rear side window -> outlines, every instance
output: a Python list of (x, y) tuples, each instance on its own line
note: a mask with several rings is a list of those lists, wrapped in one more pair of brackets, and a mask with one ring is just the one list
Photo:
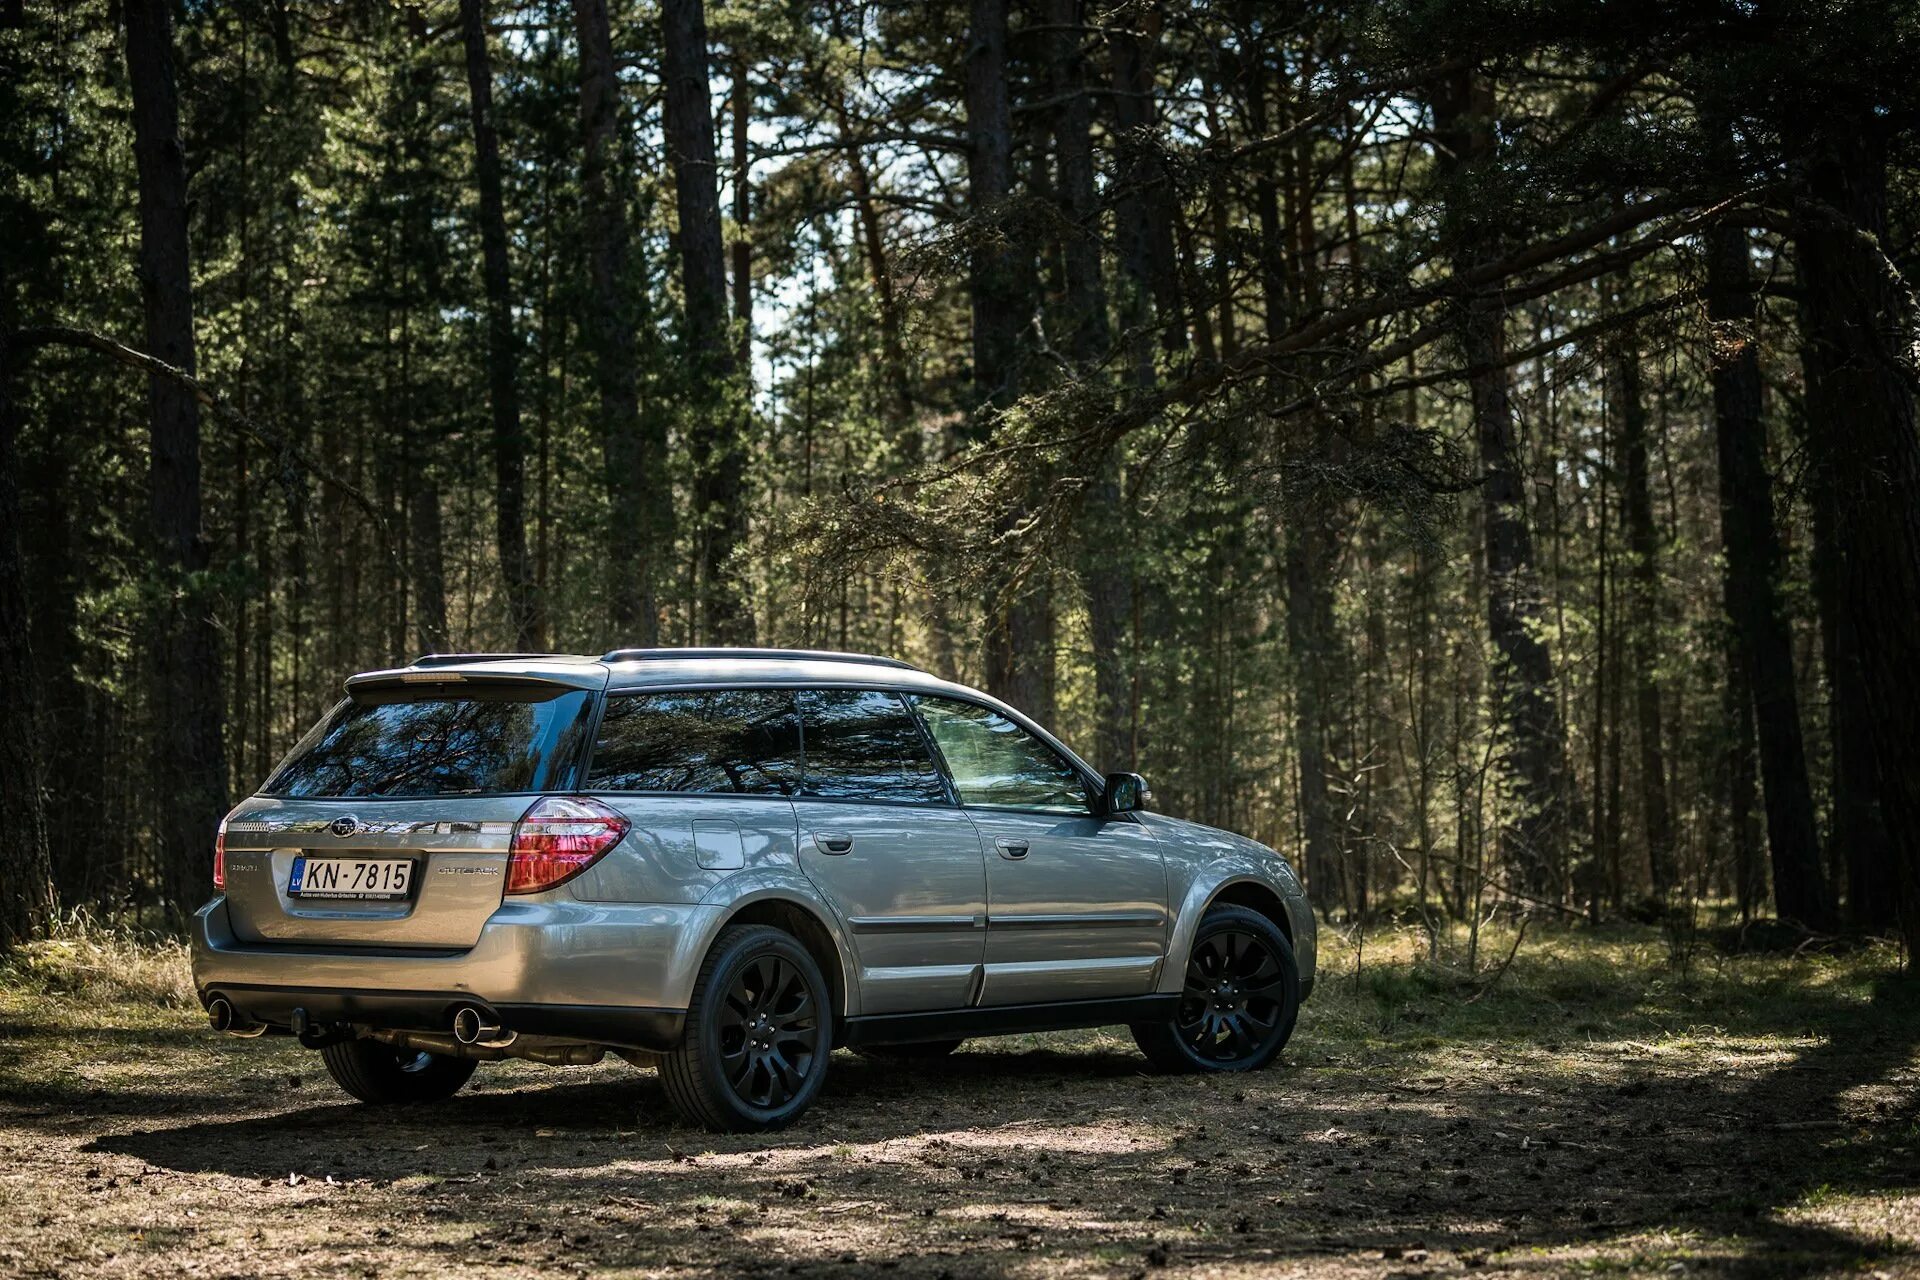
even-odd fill
[(601, 722), (587, 784), (588, 790), (792, 795), (797, 790), (800, 774), (800, 729), (791, 694), (778, 690), (742, 689), (609, 696)]
[(876, 800), (915, 803), (945, 803), (946, 794), (924, 738), (899, 695), (877, 690), (808, 690), (799, 695), (804, 727), (805, 757), (804, 794), (812, 797)]
[(340, 705), (299, 743), (263, 790), (269, 794), (292, 797), (408, 797), (540, 791), (559, 786), (579, 757), (592, 695), (584, 690), (517, 687), (511, 690), (464, 691), (457, 697), (431, 692), (397, 694), (364, 693)]

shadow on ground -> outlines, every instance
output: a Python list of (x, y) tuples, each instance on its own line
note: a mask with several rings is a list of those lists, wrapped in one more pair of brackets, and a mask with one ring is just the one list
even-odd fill
[[(1670, 1255), (1734, 1275), (1795, 1274), (1901, 1254), (1904, 1244), (1784, 1211), (1837, 1196), (1911, 1192), (1920, 1182), (1914, 1063), (1920, 1008), (1911, 984), (1891, 984), (1871, 1009), (1832, 1010), (1828, 1038), (1798, 1052), (1751, 1056), (1616, 1044), (1534, 1051), (1524, 1041), (1464, 1047), (1473, 1064), (1295, 1065), (1248, 1077), (1152, 1078), (1137, 1055), (1108, 1048), (965, 1052), (943, 1063), (879, 1064), (840, 1054), (819, 1106), (789, 1134), (722, 1138), (675, 1125), (650, 1074), (604, 1068), (583, 1079), (521, 1072), (423, 1112), (377, 1112), (333, 1102), (105, 1134), (82, 1148), (181, 1172), (222, 1174), (297, 1192), (333, 1176), (346, 1201), (381, 1204), (461, 1238), (450, 1250), (528, 1264), (645, 1265), (667, 1259), (731, 1270), (809, 1267), (1002, 1274), (1079, 1262), (1094, 1267), (1269, 1265), (1288, 1260), (1552, 1271), (1585, 1251), (1626, 1251), (1625, 1266), (1660, 1267)], [(1776, 1031), (1804, 1031), (1804, 1007)]]

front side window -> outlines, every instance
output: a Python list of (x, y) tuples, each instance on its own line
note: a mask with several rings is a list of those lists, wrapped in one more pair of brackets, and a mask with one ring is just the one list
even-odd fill
[(607, 700), (588, 777), (588, 790), (793, 795), (801, 775), (799, 725), (790, 693), (769, 688), (612, 695)]
[(1086, 787), (1077, 770), (1058, 752), (1004, 716), (978, 704), (940, 698), (915, 696), (913, 701), (943, 757), (962, 804), (970, 806), (1078, 814), (1090, 813)]
[(899, 694), (874, 690), (811, 690), (800, 693), (805, 745), (805, 794), (812, 797), (941, 804), (947, 800), (939, 774), (914, 719)]
[(526, 792), (566, 785), (561, 779), (577, 761), (592, 695), (584, 691), (533, 687), (459, 693), (366, 691), (341, 704), (298, 744), (264, 789), (267, 794), (301, 798), (408, 797)]

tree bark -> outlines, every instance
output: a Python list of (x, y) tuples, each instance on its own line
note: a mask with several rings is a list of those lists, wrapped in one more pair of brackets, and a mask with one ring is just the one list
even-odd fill
[(753, 305), (752, 284), (751, 205), (749, 128), (751, 119), (752, 93), (749, 65), (745, 53), (736, 49), (732, 56), (732, 176), (735, 235), (731, 249), (734, 322), (738, 330), (736, 360), (743, 386), (751, 386)]
[[(158, 592), (148, 640), (155, 843), (162, 899), (176, 912), (185, 912), (205, 891), (214, 833), (227, 804), (223, 738), (220, 645), (212, 592), (205, 580), (211, 554), (202, 534), (199, 404), (191, 392), (171, 378), (149, 377), (150, 429), (149, 502)], [(171, 44), (171, 7), (167, 0), (127, 0), (124, 13), (139, 193), (140, 272), (147, 353), (191, 376), (195, 366), (185, 158), (180, 140)]]
[(544, 649), (546, 624), (536, 587), (524, 529), (525, 442), (517, 393), (518, 344), (513, 324), (508, 242), (503, 202), (500, 151), (493, 120), (491, 66), (487, 43), (485, 0), (459, 0), (474, 145), (483, 277), (487, 314), (488, 378), (495, 474), (496, 541), (514, 646), (526, 650)]
[(1345, 863), (1330, 785), (1330, 729), (1335, 716), (1333, 577), (1339, 539), (1330, 519), (1324, 518), (1317, 500), (1291, 504), (1285, 516), (1283, 559), (1286, 582), (1286, 634), (1294, 700), (1294, 730), (1306, 878), (1325, 905), (1346, 900)]
[[(965, 79), (968, 145), (967, 166), (973, 217), (991, 225), (1004, 218), (1012, 189), (1012, 117), (1008, 78), (1008, 0), (970, 0)], [(976, 439), (985, 438), (997, 411), (1010, 405), (1021, 393), (1020, 336), (1025, 321), (1022, 276), (1016, 253), (983, 226), (970, 255), (969, 278)], [(990, 587), (985, 601), (986, 623), (984, 645), (987, 691), (1044, 718), (1052, 655), (1051, 616), (1044, 584), (1000, 582)], [(1019, 496), (1005, 495), (1010, 507)]]
[[(974, 217), (991, 222), (1004, 216), (1012, 188), (1012, 122), (1008, 78), (1008, 31), (1007, 0), (970, 0), (965, 94), (967, 117), (969, 195)], [(1018, 396), (1020, 383), (1019, 337), (1023, 324), (1019, 271), (1011, 249), (983, 230), (969, 256), (974, 399), (984, 408), (1004, 408)]]
[[(1106, 382), (1100, 367), (1111, 341), (1100, 249), (1099, 214), (1092, 135), (1093, 114), (1084, 53), (1085, 0), (1049, 0), (1049, 75), (1051, 92), (1060, 104), (1055, 120), (1057, 198), (1067, 229), (1061, 252), (1068, 354), (1079, 377)], [(1095, 687), (1094, 738), (1098, 766), (1108, 770), (1133, 769), (1130, 694), (1133, 684), (1126, 634), (1130, 604), (1131, 543), (1122, 496), (1120, 463), (1117, 447), (1099, 458), (1082, 518), (1080, 570), (1086, 593)]]
[(1119, 259), (1130, 286), (1122, 309), (1128, 328), (1138, 328), (1132, 349), (1136, 380), (1148, 387), (1156, 380), (1147, 317), (1159, 334), (1159, 346), (1170, 355), (1186, 351), (1187, 339), (1174, 227), (1175, 209), (1173, 185), (1157, 133), (1155, 67), (1163, 19), (1157, 6), (1143, 6), (1128, 10), (1109, 32), (1115, 137), (1115, 212)]
[(1647, 438), (1647, 413), (1643, 395), (1639, 345), (1630, 328), (1618, 335), (1608, 354), (1612, 409), (1619, 423), (1623, 474), (1622, 507), (1628, 557), (1628, 653), (1632, 674), (1638, 740), (1641, 807), (1651, 889), (1658, 898), (1666, 900), (1676, 887), (1672, 810), (1667, 774), (1660, 689), (1656, 674), (1659, 663), (1657, 538), (1652, 507)]
[(409, 462), (410, 488), (407, 496), (409, 529), (408, 556), (414, 597), (413, 620), (417, 643), (424, 652), (447, 652), (451, 647), (447, 618), (442, 529), (441, 497), (434, 465), (431, 460), (416, 459)]
[[(1475, 293), (1462, 307), (1461, 339), (1469, 375), (1470, 400), (1484, 478), (1482, 487), (1489, 630), (1495, 653), (1491, 677), (1502, 745), (1499, 763), (1505, 777), (1498, 844), (1503, 858), (1516, 872), (1520, 886), (1541, 897), (1558, 898), (1566, 854), (1568, 796), (1564, 734), (1556, 696), (1553, 658), (1545, 642), (1544, 603), (1527, 516), (1527, 497), (1510, 396), (1503, 309), (1497, 298)], [(1500, 258), (1498, 211), (1480, 206), (1481, 195), (1465, 191), (1466, 182), (1494, 158), (1496, 104), (1491, 84), (1468, 69), (1447, 74), (1432, 100), (1436, 127), (1442, 140), (1441, 169), (1453, 182), (1456, 274), (1462, 278)]]
[(659, 639), (657, 592), (662, 548), (671, 547), (673, 539), (665, 422), (658, 413), (642, 412), (627, 212), (610, 179), (618, 116), (619, 85), (613, 57), (606, 0), (574, 0), (575, 25), (580, 52), (581, 180), (589, 282), (583, 328), (592, 359), (609, 510), (607, 538), (609, 619), (620, 642), (652, 647)]
[(676, 242), (682, 267), (687, 354), (694, 409), (689, 425), (689, 445), (693, 463), (700, 621), (705, 639), (722, 644), (751, 644), (755, 627), (729, 559), (744, 534), (744, 442), (739, 424), (745, 413), (728, 338), (728, 285), (717, 184), (717, 158), (709, 83), (708, 39), (702, 0), (663, 0), (661, 11), (666, 143), (675, 184), (678, 218)]
[(1823, 875), (1800, 718), (1790, 631), (1778, 597), (1781, 551), (1774, 524), (1771, 482), (1765, 463), (1765, 429), (1745, 231), (1736, 227), (1714, 227), (1709, 234), (1708, 312), (1714, 326), (1712, 364), (1726, 596), (1735, 612), (1730, 620), (1742, 658), (1742, 672), (1752, 689), (1776, 908), (1781, 917), (1824, 930), (1833, 923), (1828, 888)]
[(1832, 519), (1829, 569), (1839, 634), (1850, 646), (1837, 654), (1837, 686), (1872, 711), (1862, 747), (1871, 754), (1888, 837), (1893, 898), (1911, 964), (1920, 956), (1920, 742), (1912, 730), (1920, 721), (1920, 683), (1912, 672), (1912, 640), (1920, 631), (1920, 434), (1915, 407), (1917, 323), (1913, 302), (1883, 251), (1888, 229), (1886, 152), (1882, 121), (1863, 110), (1832, 115), (1814, 129), (1805, 186), (1796, 203), (1794, 236), (1800, 280), (1810, 467)]
[(1851, 927), (1868, 932), (1882, 932), (1895, 923), (1890, 839), (1881, 805), (1871, 725), (1874, 712), (1854, 659), (1859, 647), (1850, 616), (1842, 607), (1840, 580), (1841, 548), (1836, 545), (1834, 529), (1839, 517), (1832, 507), (1834, 490), (1816, 479), (1813, 485), (1813, 585), (1820, 618), (1829, 698), (1828, 713), (1831, 766), (1830, 801), (1832, 814), (1829, 849), (1837, 846), (1845, 858), (1846, 920)]
[[(19, 534), (21, 526), (15, 422), (10, 383), (9, 338), (4, 313), (0, 313), (0, 712), (8, 729), (0, 735), (0, 885), (0, 954), (41, 932), (54, 915), (55, 900), (37, 744), (42, 740), (30, 643), (24, 564)], [(6, 300), (4, 272), (0, 269), (0, 304)]]

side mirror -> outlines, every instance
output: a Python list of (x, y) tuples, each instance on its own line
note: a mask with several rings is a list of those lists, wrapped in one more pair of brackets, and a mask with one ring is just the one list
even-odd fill
[(1106, 774), (1104, 781), (1103, 815), (1109, 816), (1141, 810), (1153, 795), (1144, 777), (1137, 773), (1123, 772)]

